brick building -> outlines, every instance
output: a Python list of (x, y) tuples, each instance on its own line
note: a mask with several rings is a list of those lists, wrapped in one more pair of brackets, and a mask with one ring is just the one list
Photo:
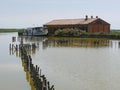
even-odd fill
[(47, 23), (43, 25), (44, 27), (48, 29), (49, 34), (53, 34), (56, 30), (60, 29), (71, 28), (77, 28), (81, 30), (85, 31), (89, 33), (109, 33), (110, 31), (110, 24), (109, 23), (105, 21), (100, 18), (99, 19), (97, 15), (94, 19), (92, 15), (89, 19), (88, 16), (84, 17), (86, 18), (76, 19), (66, 19), (54, 20)]

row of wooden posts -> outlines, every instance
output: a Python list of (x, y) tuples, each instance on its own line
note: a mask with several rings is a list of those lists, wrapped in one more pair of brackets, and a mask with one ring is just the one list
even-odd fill
[[(30, 44), (23, 44), (23, 46), (24, 46), (26, 50), (35, 50), (36, 48), (36, 44), (34, 43)], [(22, 44), (17, 45), (19, 44), (14, 45), (16, 44), (10, 44), (9, 47), (11, 50), (15, 50), (18, 51), (20, 49), (21, 45)]]
[[(30, 74), (30, 78), (31, 77), (34, 84), (36, 90), (55, 90), (54, 87), (54, 85), (50, 85), (49, 81), (46, 79), (45, 75), (42, 75), (41, 70), (38, 66), (39, 65), (35, 65), (32, 63), (32, 59), (31, 56), (26, 52), (29, 50), (31, 50), (31, 48), (34, 49), (36, 48), (36, 45), (35, 44), (29, 45), (31, 44), (23, 44), (23, 40), (21, 38), (21, 41), (19, 45), (10, 44), (10, 50), (14, 50), (13, 49), (16, 51), (19, 51), (21, 58), (22, 62), (24, 63), (27, 70)], [(12, 38), (13, 42), (15, 39), (16, 38)]]
[(50, 84), (49, 81), (47, 81), (46, 77), (44, 77), (46, 76), (41, 74), (41, 69), (36, 65), (35, 67), (33, 63), (32, 64), (32, 59), (30, 55), (27, 55), (27, 50), (26, 52), (25, 47), (21, 46), (20, 48), (21, 52), (21, 58), (25, 64), (27, 68), (27, 69), (30, 73), (30, 74), (33, 79), (34, 85), (36, 88), (36, 90), (54, 90), (54, 86), (53, 84), (50, 88)]

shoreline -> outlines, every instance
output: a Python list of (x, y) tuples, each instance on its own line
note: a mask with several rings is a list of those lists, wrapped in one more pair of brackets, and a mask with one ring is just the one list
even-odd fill
[[(111, 30), (112, 31), (108, 34), (82, 34), (78, 36), (72, 36), (68, 35), (70, 36), (64, 35), (59, 35), (57, 36), (53, 34), (54, 35), (47, 35), (47, 37), (64, 37), (77, 38), (100, 38), (113, 39), (120, 39), (120, 32), (119, 31), (115, 31)], [(23, 29), (0, 29), (0, 33), (5, 33), (18, 32), (18, 35), (22, 35)]]

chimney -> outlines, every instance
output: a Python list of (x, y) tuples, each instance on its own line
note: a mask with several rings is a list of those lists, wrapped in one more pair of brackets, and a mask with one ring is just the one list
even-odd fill
[(95, 17), (98, 18), (98, 16)]
[(88, 16), (86, 14), (85, 20), (88, 20)]
[(93, 16), (91, 16), (91, 19), (93, 19)]

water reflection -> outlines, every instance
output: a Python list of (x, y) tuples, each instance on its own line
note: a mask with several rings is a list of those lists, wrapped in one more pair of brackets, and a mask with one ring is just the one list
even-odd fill
[[(23, 67), (25, 73), (26, 73), (26, 79), (29, 83), (31, 90), (36, 90), (36, 88), (34, 84), (33, 78), (31, 77), (30, 71), (28, 69), (27, 65), (26, 65), (24, 58), (22, 58), (21, 50), (20, 50), (21, 44), (20, 44), (21, 43), (21, 38), (19, 37), (18, 38), (17, 37), (12, 37), (12, 43), (10, 43), (10, 45), (9, 45), (9, 53), (10, 53), (10, 55), (15, 55), (17, 57), (21, 58), (22, 66)], [(24, 44), (24, 46), (26, 48), (28, 54), (35, 54), (35, 50), (36, 48), (34, 48), (35, 47), (35, 44)], [(16, 39), (17, 38), (17, 39)]]
[[(23, 45), (27, 51), (27, 52), (30, 56), (32, 53), (32, 55), (36, 54), (36, 51), (39, 50), (39, 44), (31, 43), (27, 43)], [(10, 50), (9, 51), (10, 55), (15, 55), (16, 53), (16, 57), (20, 57), (21, 56), (19, 51), (20, 47), (20, 44), (10, 44), (9, 47)]]
[[(55, 38), (39, 37), (35, 37), (26, 36), (22, 37), (12, 37), (12, 44), (10, 44), (10, 55), (14, 55), (15, 53), (16, 57), (20, 57), (20, 54), (18, 48), (21, 46), (19, 46), (21, 39), (22, 38), (24, 42), (24, 46), (26, 49), (28, 54), (31, 55), (35, 55), (38, 50), (40, 50), (41, 46), (43, 50), (44, 49), (45, 49), (49, 47), (79, 47), (79, 48), (83, 47), (87, 48), (88, 47), (94, 48), (97, 47), (95, 48), (102, 47), (107, 47), (111, 46), (114, 47), (112, 46), (116, 47), (116, 44), (118, 44), (118, 41), (117, 43), (112, 41), (111, 41), (107, 39), (91, 39), (81, 38), (83, 39), (79, 38)], [(118, 45), (117, 46), (119, 46), (120, 46), (120, 44)]]
[[(97, 90), (110, 90), (110, 88), (112, 88), (111, 90), (115, 90), (115, 89), (119, 90), (119, 82), (120, 71), (119, 73), (120, 65), (119, 59), (120, 47), (120, 41), (118, 40), (100, 39), (72, 38), (62, 38), (44, 37), (23, 37), (23, 41), (24, 40), (26, 45), (28, 44), (32, 45), (34, 43), (36, 46), (35, 53), (34, 51), (35, 56), (34, 56), (36, 61), (33, 62), (40, 65), (46, 72), (49, 76), (50, 79), (52, 76), (52, 80), (57, 83), (55, 83), (57, 88), (56, 90)], [(23, 66), (25, 70), (26, 74), (26, 79), (31, 83), (33, 82), (29, 80), (33, 80), (29, 77), (29, 72), (27, 72), (25, 67)], [(30, 50), (28, 47), (27, 51), (32, 52), (33, 52), (31, 48)], [(31, 85), (31, 89), (35, 87)], [(45, 49), (44, 50), (44, 51), (41, 50)], [(36, 51), (40, 50), (39, 51), (39, 52)], [(54, 76), (53, 74), (54, 72)]]
[(109, 40), (107, 39), (87, 39), (73, 38), (49, 38), (51, 39), (48, 38), (47, 40), (43, 41), (43, 48), (50, 47), (104, 47), (109, 46)]
[[(36, 65), (36, 68), (32, 62), (32, 59), (30, 55), (32, 53), (28, 53), (31, 51), (35, 53), (38, 44), (37, 45), (34, 43), (30, 44), (30, 43), (28, 44), (24, 43), (23, 38), (22, 36), (20, 40), (19, 38), (20, 42), (21, 43), (14, 45), (16, 44), (10, 44), (9, 46), (10, 50), (10, 54), (11, 56), (11, 52), (13, 56), (15, 53), (13, 52), (16, 52), (16, 55), (18, 58), (18, 52), (19, 54), (20, 59), (21, 57), (22, 63), (23, 68), (24, 66), (24, 70), (26, 73), (26, 80), (30, 83), (31, 89), (32, 90), (54, 90), (54, 85), (50, 86), (49, 80), (48, 82), (45, 76), (46, 75), (41, 75), (41, 69)], [(12, 40), (12, 42), (15, 42), (16, 41), (16, 37), (13, 37)], [(39, 69), (40, 69), (40, 73), (39, 74)]]
[[(103, 39), (97, 38), (71, 38), (55, 37), (34, 37), (28, 36), (24, 36), (22, 37), (25, 43), (28, 44), (35, 44), (36, 48), (35, 47), (32, 51), (31, 49), (29, 50), (28, 48), (29, 54), (35, 54), (37, 50), (38, 51), (42, 46), (42, 49), (45, 49), (49, 47), (49, 48), (52, 47), (69, 47), (84, 48), (100, 48), (105, 47), (116, 48), (120, 48), (120, 41), (118, 40)], [(21, 36), (20, 38), (19, 36), (17, 40), (20, 41)]]
[(31, 88), (31, 90), (36, 90), (36, 88), (34, 84), (33, 78), (31, 77), (30, 73), (27, 69), (27, 67), (24, 61), (25, 60), (20, 60), (22, 61), (22, 65), (24, 69), (24, 71), (26, 74), (26, 79), (29, 83)]
[(38, 43), (42, 41), (48, 37), (42, 36), (44, 37), (38, 37), (26, 36), (19, 36), (18, 39), (18, 41), (22, 40), (20, 39), (23, 38), (23, 41), (26, 42), (34, 42)]
[[(12, 56), (9, 55), (9, 44), (13, 41), (10, 39), (14, 36), (17, 37), (17, 33), (0, 33), (0, 44), (1, 42), (0, 47), (0, 90), (30, 90), (28, 83), (26, 82), (25, 75), (22, 69), (23, 69), (21, 65), (21, 60), (20, 62), (19, 58)], [(12, 53), (16, 54), (16, 52), (14, 51), (10, 54), (14, 54)], [(13, 43), (15, 43), (14, 41)]]

